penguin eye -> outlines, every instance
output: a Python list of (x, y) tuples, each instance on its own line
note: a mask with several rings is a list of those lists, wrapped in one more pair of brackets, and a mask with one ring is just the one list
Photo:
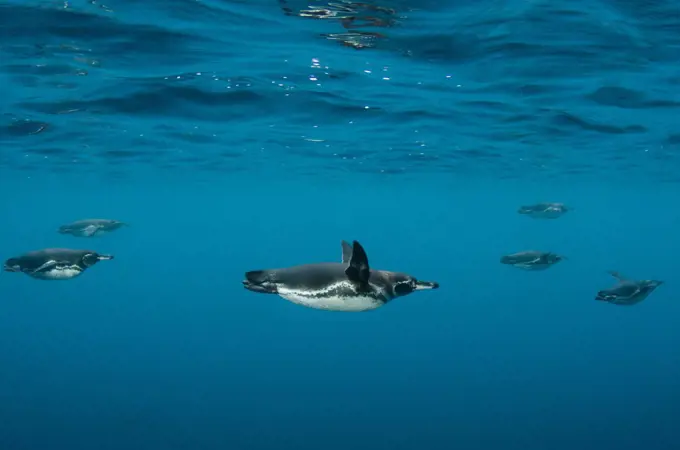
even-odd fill
[(86, 265), (91, 266), (98, 262), (98, 260), (97, 255), (90, 253), (83, 256), (83, 261)]
[(395, 285), (394, 290), (396, 294), (401, 295), (407, 294), (413, 291), (412, 283), (408, 282), (403, 282), (405, 283), (399, 283)]

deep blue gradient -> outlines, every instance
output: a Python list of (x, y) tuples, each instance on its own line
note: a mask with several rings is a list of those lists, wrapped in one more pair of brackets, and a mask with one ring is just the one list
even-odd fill
[[(15, 1), (0, 2), (0, 260), (45, 247), (88, 248), (117, 256), (68, 281), (39, 281), (17, 273), (0, 273), (0, 450), (339, 450), (356, 449), (575, 450), (677, 450), (680, 440), (680, 308), (676, 258), (680, 253), (680, 4), (668, 1), (398, 1), (329, 7), (355, 20), (300, 18), (303, 1)], [(319, 312), (243, 289), (240, 282), (247, 270), (341, 259), (340, 239), (361, 241), (373, 268), (402, 271), (442, 284), (440, 290), (415, 293), (369, 313)], [(647, 300), (630, 308), (594, 301), (595, 293), (616, 283), (607, 270), (666, 281)], [(88, 217), (116, 218), (132, 225), (107, 236), (85, 240), (56, 233), (58, 225)], [(531, 249), (557, 252), (569, 258), (544, 272), (526, 272), (499, 264), (501, 255)], [(538, 221), (516, 214), (518, 206), (541, 201), (560, 201), (575, 208), (558, 220)]]

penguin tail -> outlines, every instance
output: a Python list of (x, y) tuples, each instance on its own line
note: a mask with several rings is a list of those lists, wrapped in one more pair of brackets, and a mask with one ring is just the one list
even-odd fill
[(613, 300), (613, 296), (610, 294), (605, 290), (602, 290), (598, 291), (595, 297), (595, 300), (609, 302), (609, 301)]
[(276, 294), (277, 290), (276, 284), (271, 281), (269, 271), (263, 270), (257, 270), (255, 271), (250, 271), (245, 273), (246, 280), (242, 281), (244, 288), (254, 292)]
[(516, 258), (510, 255), (505, 255), (500, 258), (500, 263), (510, 265), (515, 264), (518, 262)]
[(252, 283), (259, 284), (269, 281), (268, 271), (264, 270), (257, 270), (244, 273), (247, 280)]

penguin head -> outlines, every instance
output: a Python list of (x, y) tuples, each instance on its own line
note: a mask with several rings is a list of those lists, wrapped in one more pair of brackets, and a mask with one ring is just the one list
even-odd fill
[(410, 275), (403, 273), (396, 273), (392, 275), (392, 285), (395, 296), (404, 296), (418, 290), (422, 290), (437, 289), (439, 286), (439, 282), (421, 281)]
[(82, 263), (84, 267), (90, 267), (103, 260), (109, 260), (114, 259), (114, 255), (107, 255), (99, 254), (95, 252), (86, 252), (82, 257)]
[(664, 281), (660, 280), (643, 280), (639, 282), (641, 286), (650, 290), (652, 290), (656, 288), (664, 283)]
[(565, 257), (557, 254), (551, 253), (547, 253), (543, 255), (543, 259), (545, 263), (550, 264), (555, 264), (567, 258)]
[(109, 230), (116, 230), (120, 228), (126, 226), (130, 226), (126, 223), (121, 221), (115, 220), (109, 220), (111, 221), (107, 223), (106, 228)]

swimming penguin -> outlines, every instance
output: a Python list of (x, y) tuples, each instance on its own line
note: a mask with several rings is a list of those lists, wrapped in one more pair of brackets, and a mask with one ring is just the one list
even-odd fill
[(537, 271), (544, 270), (561, 261), (566, 258), (563, 256), (548, 252), (534, 251), (532, 250), (515, 253), (510, 255), (502, 256), (500, 260), (502, 264), (510, 265), (524, 270)]
[(604, 301), (612, 304), (630, 306), (638, 303), (645, 299), (652, 291), (665, 282), (658, 280), (635, 280), (627, 279), (619, 273), (614, 271), (607, 272), (617, 279), (619, 283), (611, 288), (599, 291), (594, 299)]
[(73, 222), (59, 227), (58, 232), (62, 234), (70, 234), (77, 237), (94, 237), (109, 233), (127, 225), (126, 223), (120, 221), (108, 219), (86, 219)]
[(246, 272), (243, 284), (246, 289), (260, 293), (276, 294), (293, 303), (316, 309), (351, 312), (359, 312), (377, 309), (395, 298), (407, 295), (417, 290), (437, 289), (440, 285), (436, 282), (420, 281), (410, 275), (403, 273), (370, 269), (367, 256), (363, 248), (357, 241), (353, 241), (353, 246), (342, 240), (342, 262), (309, 264), (277, 269), (258, 270)]
[(20, 256), (11, 258), (5, 261), (4, 266), (4, 271), (11, 272), (21, 272), (26, 274), (33, 278), (45, 280), (62, 280), (74, 278), (81, 274), (87, 269), (100, 261), (114, 259), (114, 255), (106, 255), (88, 250), (80, 250), (56, 248), (50, 248), (41, 250), (30, 252)]
[(518, 209), (518, 214), (525, 215), (537, 219), (555, 219), (560, 217), (573, 208), (569, 208), (561, 203), (539, 203), (534, 205), (522, 206)]

